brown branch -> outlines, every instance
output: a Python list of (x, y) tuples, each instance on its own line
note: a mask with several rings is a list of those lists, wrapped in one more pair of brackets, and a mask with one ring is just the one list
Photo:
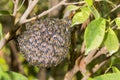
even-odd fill
[(39, 72), (37, 76), (38, 76), (38, 80), (42, 80), (40, 79), (45, 80), (47, 80), (47, 72), (46, 68), (43, 68), (39, 69)]
[(85, 51), (85, 42), (83, 40), (80, 52), (80, 54), (83, 54)]
[(100, 55), (108, 53), (108, 49), (107, 51), (106, 47), (102, 47), (96, 54), (95, 57), (94, 55), (92, 59), (94, 59), (100, 56)]
[[(16, 71), (18, 71), (23, 74), (24, 74), (24, 70), (22, 64), (22, 63), (19, 58), (18, 53), (17, 55), (18, 52), (16, 48), (16, 46), (14, 42), (15, 41), (10, 41), (10, 46), (12, 54), (11, 53), (12, 59), (11, 57), (12, 60), (11, 65), (11, 69)], [(17, 70), (17, 69), (18, 69), (19, 70)]]
[(85, 61), (87, 65), (88, 64), (92, 61), (94, 56), (98, 49), (96, 49), (89, 52), (89, 54), (85, 57)]
[(94, 73), (100, 69), (107, 61), (108, 60), (105, 60), (99, 64), (96, 64), (92, 70), (92, 73)]
[[(96, 49), (92, 51), (86, 56), (79, 55), (81, 56), (77, 58), (76, 61), (75, 65), (72, 70), (68, 71), (65, 76), (64, 80), (71, 80), (74, 75), (79, 71), (80, 71), (83, 76), (84, 77), (80, 80), (86, 80), (90, 77), (92, 73), (91, 74), (89, 70), (87, 70), (87, 65), (91, 62), (96, 58), (103, 54), (104, 54), (108, 53), (107, 49), (104, 47), (102, 48), (98, 51), (98, 49)], [(105, 64), (107, 60), (104, 60), (104, 61), (99, 64), (100, 65), (96, 64), (98, 65), (93, 68), (93, 73), (94, 73), (99, 69), (101, 69), (99, 68)], [(84, 47), (83, 45), (83, 49), (86, 49), (84, 48), (85, 46)], [(84, 43), (82, 44), (84, 45)]]
[(81, 58), (82, 57), (78, 57), (75, 62), (75, 64), (73, 68), (65, 74), (64, 80), (72, 80), (73, 76), (79, 71), (79, 62)]
[(73, 77), (79, 70), (78, 66), (74, 66), (74, 68), (66, 73), (64, 80), (72, 80)]

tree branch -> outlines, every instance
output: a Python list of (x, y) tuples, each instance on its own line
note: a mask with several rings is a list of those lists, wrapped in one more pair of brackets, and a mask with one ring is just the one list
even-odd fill
[(31, 18), (24, 21), (24, 23), (29, 22), (36, 19), (48, 14), (50, 12), (59, 7), (60, 7), (60, 6), (65, 4), (66, 0), (64, 0), (62, 1), (53, 7), (43, 12), (37, 16)]
[(13, 0), (14, 5), (13, 16), (16, 16), (18, 10), (18, 6), (19, 0)]
[(39, 0), (29, 0), (29, 3), (28, 7), (22, 16), (19, 21), (19, 24), (21, 24), (25, 23), (26, 19), (35, 6)]
[(97, 64), (93, 67), (92, 72), (93, 73), (94, 73), (100, 69), (107, 61), (108, 60), (105, 60), (99, 64)]
[(75, 64), (73, 68), (65, 74), (64, 80), (72, 80), (73, 76), (79, 71), (79, 62), (81, 58), (82, 57), (78, 57), (75, 62)]

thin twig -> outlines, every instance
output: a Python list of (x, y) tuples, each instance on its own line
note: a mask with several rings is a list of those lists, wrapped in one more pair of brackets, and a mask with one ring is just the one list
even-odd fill
[(113, 12), (119, 8), (120, 8), (120, 4), (119, 4), (114, 8), (109, 12), (109, 13), (104, 16), (105, 17), (106, 17), (111, 13)]
[(23, 5), (25, 1), (26, 0), (23, 0), (21, 4), (17, 10), (18, 12), (20, 10)]
[(14, 6), (13, 16), (16, 16), (18, 9), (17, 11), (19, 0), (14, 0), (16, 1), (13, 0)]
[[(29, 22), (36, 19), (48, 14), (49, 13), (60, 6), (64, 5), (77, 4), (82, 4), (86, 2), (84, 1), (77, 2), (71, 3), (66, 3), (66, 0), (61, 1), (60, 3), (53, 7), (43, 12), (37, 16), (31, 18), (24, 21), (24, 23)], [(95, 0), (96, 2), (101, 1), (103, 0)]]
[(118, 5), (110, 11), (110, 13), (114, 12), (116, 10), (120, 7), (120, 4)]
[(68, 3), (64, 3), (64, 5), (73, 5), (80, 4), (80, 5), (85, 3), (85, 1), (79, 1), (81, 2), (76, 2)]
[(85, 57), (85, 61), (87, 65), (88, 64), (92, 61), (94, 56), (98, 49), (97, 49), (90, 51), (90, 53)]
[(108, 53), (108, 49), (107, 51), (106, 47), (102, 47), (96, 54), (97, 55), (93, 56), (92, 60), (93, 58), (93, 60), (101, 55), (106, 54)]
[(94, 73), (100, 69), (107, 61), (108, 60), (105, 60), (99, 64), (96, 64), (94, 68), (92, 70), (93, 74)]
[(29, 3), (28, 7), (22, 16), (19, 21), (19, 24), (21, 24), (25, 23), (26, 19), (35, 6), (39, 0), (29, 0)]
[(24, 23), (34, 20), (48, 14), (50, 12), (62, 5), (65, 5), (63, 4), (67, 1), (65, 0), (62, 1), (58, 4), (51, 8), (43, 12), (37, 16), (31, 18), (24, 21)]

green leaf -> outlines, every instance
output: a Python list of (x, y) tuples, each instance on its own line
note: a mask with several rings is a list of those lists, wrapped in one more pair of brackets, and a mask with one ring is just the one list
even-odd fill
[(0, 11), (0, 16), (6, 15), (10, 15), (9, 11), (2, 10), (4, 11)]
[(116, 73), (120, 73), (119, 69), (113, 66), (112, 69), (113, 72)]
[(90, 7), (91, 11), (95, 17), (96, 18), (100, 18), (100, 15), (96, 8), (93, 6)]
[(115, 19), (116, 24), (120, 30), (120, 17), (119, 17)]
[(95, 80), (91, 78), (90, 78), (87, 80)]
[(67, 6), (67, 10), (70, 12), (74, 10), (80, 9), (79, 8), (79, 6), (72, 5), (68, 5), (70, 6)]
[(81, 7), (81, 12), (79, 12), (75, 14), (72, 20), (72, 26), (77, 25), (75, 24), (80, 24), (87, 20), (89, 16), (90, 12), (90, 9), (87, 7), (83, 7), (82, 9)]
[[(0, 74), (2, 75), (3, 72), (3, 71), (0, 65)], [(1, 76), (0, 75), (0, 80), (2, 79), (2, 76)]]
[(28, 80), (26, 77), (21, 74), (15, 72), (9, 71), (5, 73), (9, 74), (9, 76), (10, 76), (12, 80)]
[(96, 77), (92, 80), (120, 80), (120, 73), (110, 73), (112, 74), (108, 73), (110, 74), (106, 74), (99, 76)]
[(92, 6), (93, 4), (93, 0), (85, 0), (85, 2), (86, 2), (88, 6)]
[(117, 37), (113, 30), (110, 28), (109, 28), (107, 33), (106, 38), (104, 42), (106, 47), (110, 53), (110, 55), (111, 55), (117, 51), (118, 51), (119, 46), (119, 42)]
[(1, 67), (0, 65), (0, 80), (28, 80), (26, 77), (19, 73), (18, 73), (11, 71), (4, 71)]
[(101, 18), (97, 18), (99, 19), (96, 19), (92, 21), (91, 21), (90, 25), (89, 23), (85, 31), (84, 37), (86, 46), (86, 50), (85, 54), (86, 54), (90, 53), (88, 52), (95, 49), (99, 47), (101, 44), (104, 38), (105, 31), (105, 27), (106, 23), (105, 19)]
[(93, 0), (85, 0), (85, 1), (93, 14), (95, 17), (96, 18), (100, 18), (100, 15), (96, 8), (95, 8), (93, 4)]
[(2, 26), (1, 22), (0, 24), (0, 39), (4, 38), (3, 37)]
[(0, 57), (0, 66), (3, 71), (9, 70), (8, 69), (8, 65), (3, 57)]

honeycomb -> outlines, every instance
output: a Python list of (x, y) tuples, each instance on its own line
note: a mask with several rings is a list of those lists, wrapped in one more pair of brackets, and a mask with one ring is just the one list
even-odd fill
[(70, 24), (71, 26), (71, 21), (67, 19), (48, 18), (47, 19), (41, 20), (37, 20), (33, 23), (31, 24), (27, 23), (25, 26), (26, 29), (17, 37), (17, 42), (20, 50), (23, 54), (26, 60), (32, 65), (40, 67), (50, 67), (58, 65), (58, 64), (66, 58), (68, 53), (69, 53), (69, 49), (71, 41), (70, 42), (71, 31)]

